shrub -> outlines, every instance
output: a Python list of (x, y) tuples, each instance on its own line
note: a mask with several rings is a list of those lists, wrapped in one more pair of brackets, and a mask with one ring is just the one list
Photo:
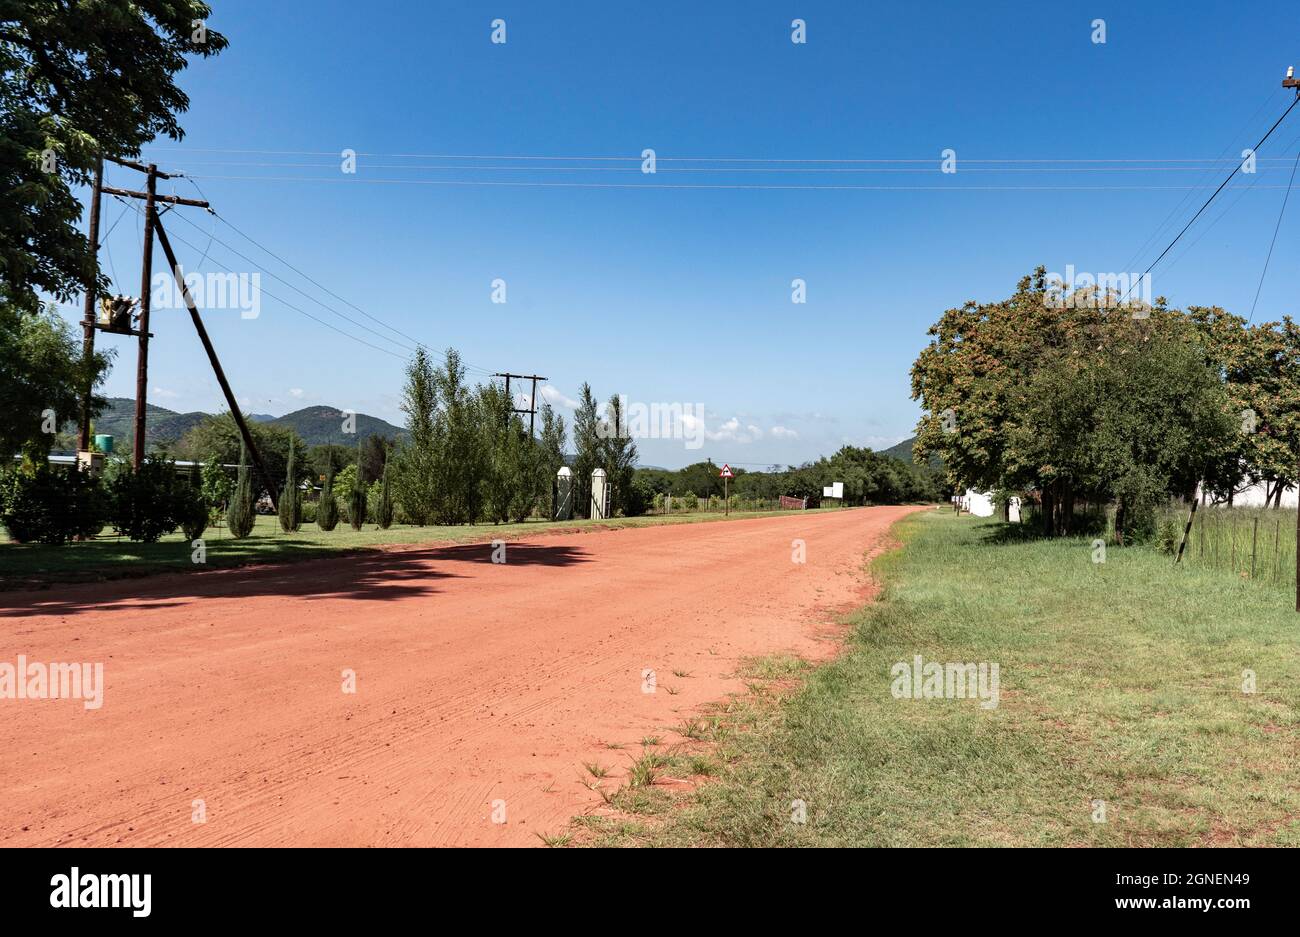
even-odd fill
[(302, 516), (300, 498), (296, 476), (296, 448), (291, 437), (286, 472), (286, 480), (279, 501), (279, 522), (283, 532), (290, 533), (297, 531), (301, 525)]
[(241, 452), (237, 480), (227, 511), (227, 527), (233, 538), (240, 539), (246, 537), (252, 532), (255, 522), (254, 504), (246, 449), (241, 446)]
[(352, 479), (350, 494), (349, 513), (349, 522), (352, 528), (357, 531), (361, 530), (367, 515), (367, 492), (361, 477), (361, 461), (362, 451), (360, 443), (358, 449), (358, 459), (355, 472)]
[(382, 479), (379, 483), (378, 499), (374, 511), (374, 519), (380, 529), (389, 529), (393, 522), (395, 513), (391, 493), (387, 463), (384, 468)]
[(339, 519), (339, 511), (334, 492), (334, 476), (332, 466), (327, 475), (317, 509), (316, 523), (320, 529), (327, 532), (331, 531), (337, 526)]
[(184, 533), (185, 537), (191, 542), (202, 537), (209, 523), (209, 506), (200, 490), (191, 485), (177, 482), (172, 498), (174, 519)]
[(0, 518), (12, 538), (19, 542), (38, 542), (50, 544), (60, 544), (77, 537), (92, 538), (103, 528), (105, 521), (105, 500), (99, 482), (87, 472), (74, 465), (65, 470), (57, 470), (42, 462), (33, 473), (10, 472), (0, 484)]
[(177, 529), (178, 522), (175, 516), (174, 469), (170, 463), (156, 459), (147, 459), (136, 471), (122, 470), (109, 483), (112, 523), (118, 533), (134, 541), (152, 543)]
[(302, 524), (315, 524), (317, 520), (317, 514), (318, 504), (315, 502), (302, 502), (300, 505), (300, 519)]

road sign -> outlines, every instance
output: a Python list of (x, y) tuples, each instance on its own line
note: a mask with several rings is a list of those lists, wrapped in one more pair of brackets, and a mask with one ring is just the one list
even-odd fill
[(734, 477), (734, 474), (730, 468), (728, 464), (724, 464), (720, 473), (719, 477), (725, 478), (729, 478)]

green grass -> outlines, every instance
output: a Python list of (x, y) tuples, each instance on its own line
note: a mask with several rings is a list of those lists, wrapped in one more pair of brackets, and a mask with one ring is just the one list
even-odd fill
[[(670, 797), (652, 783), (614, 797), (625, 816), (584, 818), (582, 840), (604, 845), (865, 846), (1088, 846), (1300, 845), (1300, 717), (1300, 621), (1288, 592), (1207, 567), (1178, 566), (1152, 548), (1109, 548), (1105, 564), (1093, 564), (1090, 540), (999, 542), (997, 524), (938, 511), (911, 516), (895, 529), (905, 547), (880, 558), (873, 569), (886, 585), (880, 601), (855, 615), (853, 637), (840, 659), (805, 673), (787, 658), (753, 663), (745, 673), (770, 691), (734, 699), (714, 716), (717, 778), (687, 796)], [(1001, 700), (994, 710), (967, 699), (894, 699), (889, 667), (916, 654), (934, 662), (998, 662)], [(1243, 670), (1256, 673), (1256, 693), (1242, 692)], [(1105, 822), (1094, 822), (1095, 801), (1105, 801)], [(797, 823), (797, 800), (806, 804), (806, 823)]]
[(291, 562), (355, 551), (375, 550), (404, 544), (473, 542), (515, 538), (544, 532), (636, 527), (748, 519), (804, 512), (732, 512), (729, 518), (719, 514), (701, 513), (594, 521), (583, 520), (560, 522), (533, 520), (520, 524), (444, 526), (395, 525), (385, 532), (369, 524), (360, 532), (343, 523), (328, 534), (311, 523), (292, 535), (282, 533), (274, 516), (258, 516), (252, 536), (241, 540), (231, 539), (224, 528), (210, 528), (205, 532), (206, 564), (193, 563), (190, 542), (179, 532), (150, 545), (114, 537), (110, 532), (92, 541), (53, 546), (0, 541), (0, 590), (39, 588), (50, 584), (140, 576), (163, 572), (184, 572), (270, 562)]

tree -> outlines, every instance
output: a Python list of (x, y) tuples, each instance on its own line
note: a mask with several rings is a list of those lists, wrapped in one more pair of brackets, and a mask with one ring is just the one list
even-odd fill
[[(536, 460), (537, 484), (539, 492), (551, 491), (559, 470), (565, 463), (565, 455), (566, 429), (563, 417), (556, 414), (549, 403), (544, 403), (540, 409), (542, 427), (540, 437), (536, 445)], [(550, 517), (555, 516), (555, 505), (551, 505)]]
[(409, 522), (419, 526), (427, 524), (434, 514), (436, 497), (435, 478), (436, 449), (437, 443), (434, 423), (437, 410), (437, 392), (433, 368), (427, 352), (423, 347), (419, 347), (407, 367), (401, 407), (407, 418), (408, 438), (398, 444), (394, 460), (397, 468), (393, 484), (395, 496)]
[(215, 456), (208, 459), (201, 472), (201, 491), (204, 499), (211, 509), (224, 511), (233, 491), (233, 484), (222, 463)]
[[(579, 390), (579, 406), (575, 409), (574, 418), (573, 439), (575, 450), (574, 466), (575, 480), (583, 485), (589, 484), (592, 473), (602, 462), (602, 441), (600, 437), (600, 421), (597, 403), (589, 385), (585, 381)], [(589, 508), (589, 504), (574, 505), (584, 517)]]
[(290, 533), (298, 531), (301, 525), (301, 507), (296, 464), (296, 445), (291, 438), (285, 477), (285, 483), (278, 503), (279, 522), (283, 532)]
[(334, 489), (334, 474), (331, 468), (327, 473), (322, 492), (317, 508), (317, 524), (320, 529), (327, 532), (331, 531), (337, 526), (339, 519), (339, 511)]
[(954, 486), (1038, 493), (1045, 533), (1070, 533), (1076, 501), (1118, 501), (1117, 530), (1143, 528), (1157, 501), (1167, 497), (1190, 497), (1213, 466), (1223, 466), (1232, 448), (1229, 400), (1193, 321), (1161, 300), (1138, 316), (1091, 293), (1058, 303), (1048, 292), (1040, 266), (1007, 301), (948, 310), (930, 330), (933, 340), (921, 353), (912, 369), (913, 394), (925, 407), (914, 449), (918, 462), (937, 452)]
[[(204, 461), (214, 457), (224, 463), (234, 462), (244, 446), (242, 435), (232, 415), (228, 411), (204, 418), (183, 435), (171, 452), (178, 460)], [(254, 503), (264, 493), (270, 493), (273, 485), (279, 489), (287, 472), (290, 447), (303, 448), (303, 443), (292, 428), (252, 421), (245, 415), (245, 423), (260, 455), (269, 477), (263, 479), (259, 472), (253, 472), (250, 478), (254, 493)], [(295, 481), (301, 481), (305, 470), (296, 461)]]
[(358, 459), (355, 473), (350, 490), (349, 521), (352, 528), (357, 531), (361, 530), (367, 516), (367, 493), (365, 485), (360, 475), (362, 467), (361, 454), (361, 444), (358, 443)]
[(388, 459), (390, 444), (384, 437), (373, 433), (366, 437), (362, 445), (359, 463), (361, 467), (360, 478), (363, 483), (368, 485), (378, 480), (382, 475)]
[(612, 487), (611, 514), (626, 513), (632, 496), (632, 480), (638, 456), (637, 448), (628, 433), (622, 398), (617, 393), (610, 398), (604, 418), (598, 425), (598, 434), (601, 438), (598, 453), (600, 464), (606, 471), (608, 482)]
[(443, 366), (435, 370), (433, 375), (438, 404), (433, 423), (433, 464), (434, 516), (439, 524), (473, 523), (482, 513), (482, 488), (480, 482), (486, 467), (486, 454), (481, 450), (478, 422), (482, 415), (474, 397), (465, 383), (465, 372), (458, 353), (448, 347)]
[(226, 37), (201, 25), (212, 12), (205, 3), (190, 0), (105, 0), (90, 6), (57, 0), (5, 0), (0, 8), (0, 189), (7, 194), (0, 207), (0, 306), (7, 300), (26, 313), (35, 312), (41, 292), (66, 302), (94, 281), (105, 290), (84, 233), (77, 228), (82, 210), (71, 189), (87, 184), (99, 152), (132, 158), (159, 133), (177, 141), (184, 136), (176, 117), (188, 108), (188, 98), (173, 82), (189, 55), (212, 56), (227, 47)]
[[(98, 352), (89, 363), (83, 362), (80, 339), (74, 336), (71, 328), (52, 306), (27, 314), (0, 298), (0, 395), (0, 455), (5, 457), (22, 452), (31, 466), (45, 461), (61, 424), (79, 419), (83, 388), (99, 386), (107, 373), (112, 356)], [(92, 414), (101, 410), (106, 401), (97, 395), (92, 398)]]
[(374, 519), (380, 529), (387, 530), (393, 522), (394, 510), (390, 487), (389, 472), (389, 467), (386, 463), (383, 469), (380, 491), (374, 515)]
[(241, 447), (240, 451), (236, 484), (226, 514), (227, 527), (234, 538), (241, 539), (248, 536), (253, 530), (255, 523), (254, 498), (247, 452), (246, 448)]

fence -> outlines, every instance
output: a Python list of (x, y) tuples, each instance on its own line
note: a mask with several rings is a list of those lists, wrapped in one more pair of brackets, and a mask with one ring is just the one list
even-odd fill
[[(1273, 509), (1215, 507), (1198, 509), (1183, 555), (1183, 563), (1230, 571), (1240, 578), (1275, 584), (1289, 584), (1294, 580), (1296, 548), (1293, 512)], [(1170, 519), (1177, 524), (1173, 547), (1175, 551), (1188, 513), (1184, 510), (1170, 513)]]

